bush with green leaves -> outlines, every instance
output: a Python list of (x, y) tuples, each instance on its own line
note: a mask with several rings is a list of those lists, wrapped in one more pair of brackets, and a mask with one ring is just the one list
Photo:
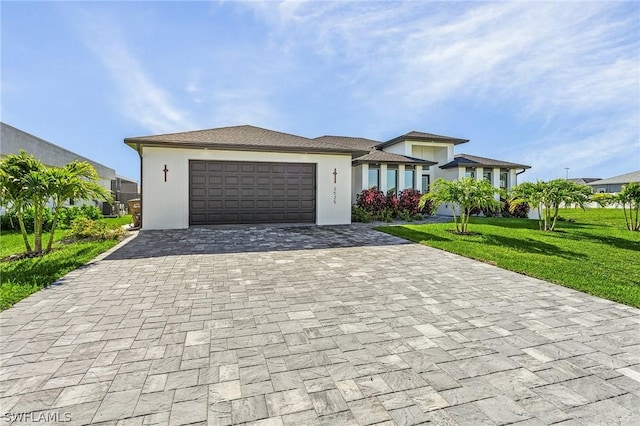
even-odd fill
[(352, 222), (368, 223), (372, 221), (373, 217), (372, 213), (365, 209), (356, 205), (352, 206), (351, 218)]
[(103, 218), (102, 211), (98, 207), (91, 205), (84, 205), (78, 206), (64, 207), (60, 209), (58, 223), (61, 228), (69, 228), (71, 224), (76, 218), (83, 217), (92, 220), (97, 220)]
[[(16, 211), (9, 210), (2, 215), (0, 221), (0, 227), (3, 232), (12, 231), (20, 231), (19, 221)], [(35, 223), (34, 219), (35, 213), (35, 209), (31, 207), (25, 209), (22, 214), (23, 216), (25, 230), (29, 233), (33, 233)], [(53, 223), (53, 215), (49, 209), (44, 209), (42, 213), (42, 230), (46, 232), (50, 231)]]
[(88, 240), (93, 241), (119, 239), (123, 238), (126, 234), (126, 230), (118, 226), (114, 227), (102, 222), (96, 221), (83, 217), (79, 217), (72, 222), (69, 238), (73, 240)]

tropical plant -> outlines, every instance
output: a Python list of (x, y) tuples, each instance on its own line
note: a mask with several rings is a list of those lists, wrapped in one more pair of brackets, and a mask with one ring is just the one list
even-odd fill
[[(420, 209), (420, 199), (422, 195), (419, 190), (410, 189), (406, 189), (400, 192), (398, 202), (398, 208), (401, 210), (405, 210), (409, 211), (412, 215), (416, 215), (422, 213), (430, 214), (430, 211), (423, 212), (424, 208)], [(427, 210), (431, 206), (426, 206)]]
[(468, 229), (468, 224), (471, 213), (474, 208), (484, 209), (499, 208), (500, 204), (495, 198), (496, 190), (488, 181), (469, 178), (463, 178), (459, 180), (449, 181), (439, 178), (434, 183), (430, 192), (422, 196), (420, 203), (420, 208), (423, 208), (429, 201), (433, 203), (433, 209), (445, 204), (451, 206), (457, 233), (466, 234)]
[(357, 195), (356, 202), (357, 206), (363, 209), (372, 213), (375, 213), (384, 209), (387, 203), (383, 192), (374, 187), (375, 188), (367, 189), (363, 190), (360, 194)]
[(523, 183), (514, 188), (509, 199), (510, 209), (515, 210), (518, 204), (527, 203), (530, 207), (538, 209), (539, 219), (539, 229), (546, 231), (554, 231), (557, 223), (559, 210), (563, 205), (568, 206), (573, 205), (584, 209), (591, 198), (592, 191), (590, 187), (562, 179), (557, 179), (546, 182), (540, 181)]
[(65, 201), (69, 199), (97, 199), (112, 202), (112, 197), (110, 192), (97, 183), (99, 178), (95, 168), (86, 162), (74, 161), (60, 168), (51, 168), (46, 170), (50, 180), (49, 193), (54, 205), (53, 210), (54, 211), (52, 228), (47, 246), (47, 250), (51, 250), (54, 238), (54, 234), (62, 206)]
[(616, 203), (616, 197), (614, 194), (608, 193), (596, 193), (592, 195), (591, 200), (596, 203), (601, 207), (605, 207), (610, 205)]
[(530, 206), (526, 203), (519, 203), (513, 204), (506, 200), (503, 204), (501, 212), (501, 216), (505, 218), (520, 218), (524, 219), (528, 218), (528, 215), (530, 210)]
[[(27, 230), (25, 229), (24, 217), (25, 210), (33, 205), (34, 194), (41, 191), (33, 187), (33, 176), (41, 175), (44, 170), (44, 165), (34, 157), (21, 150), (19, 154), (10, 154), (5, 159), (0, 162), (0, 205), (6, 207), (9, 213), (14, 213), (17, 218), (25, 247), (27, 253), (32, 253), (32, 249), (28, 240)], [(38, 209), (34, 206), (34, 228), (37, 223)]]
[(618, 204), (622, 206), (626, 226), (629, 231), (640, 231), (640, 183), (632, 182), (623, 186), (621, 191), (615, 194), (605, 194), (607, 193), (594, 194), (592, 199), (603, 207), (612, 204)]
[(639, 215), (640, 211), (640, 183), (636, 182), (632, 182), (624, 186), (621, 191), (617, 195), (617, 201), (622, 205), (628, 230), (635, 231), (640, 231), (640, 219)]
[[(73, 162), (61, 168), (56, 167), (48, 168), (33, 156), (21, 150), (19, 154), (11, 154), (0, 162), (0, 203), (17, 216), (25, 247), (27, 253), (43, 253), (42, 236), (48, 209), (47, 204), (51, 199), (54, 212), (50, 238), (47, 245), (47, 251), (51, 249), (60, 209), (64, 201), (68, 199), (85, 199), (90, 198), (106, 200), (110, 200), (110, 193), (97, 184), (98, 174), (90, 164), (83, 162)], [(30, 246), (24, 221), (26, 209), (33, 209), (34, 248)]]

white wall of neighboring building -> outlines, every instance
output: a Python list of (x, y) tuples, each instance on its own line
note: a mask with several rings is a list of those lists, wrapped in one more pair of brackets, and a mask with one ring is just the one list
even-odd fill
[(111, 190), (111, 180), (115, 179), (116, 174), (114, 169), (108, 167), (61, 147), (37, 137), (4, 123), (0, 123), (0, 138), (2, 142), (0, 146), (0, 156), (5, 157), (11, 154), (17, 154), (22, 150), (32, 155), (46, 165), (51, 166), (62, 167), (73, 161), (85, 161), (91, 164), (96, 170), (99, 176), (99, 183), (107, 189)]
[[(142, 215), (143, 229), (172, 229), (189, 228), (189, 160), (204, 160), (227, 161), (311, 163), (316, 164), (316, 225), (351, 224), (352, 173), (351, 158), (350, 154), (312, 154), (272, 152), (238, 151), (143, 147), (143, 184)], [(168, 170), (166, 183), (163, 171), (165, 164)], [(334, 168), (338, 172), (334, 183)]]

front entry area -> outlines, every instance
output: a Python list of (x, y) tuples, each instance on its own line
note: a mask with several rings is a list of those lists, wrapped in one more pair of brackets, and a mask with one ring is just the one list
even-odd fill
[(189, 225), (245, 224), (260, 223), (316, 223), (316, 165), (311, 163), (241, 162), (231, 161), (189, 160)]

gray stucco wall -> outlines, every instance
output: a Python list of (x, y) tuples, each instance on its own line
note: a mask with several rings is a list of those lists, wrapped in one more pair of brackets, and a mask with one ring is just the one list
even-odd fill
[(4, 157), (10, 154), (18, 154), (21, 149), (34, 156), (48, 166), (56, 166), (61, 167), (75, 160), (89, 162), (96, 170), (100, 178), (100, 184), (104, 186), (108, 189), (111, 189), (111, 180), (114, 180), (116, 175), (115, 170), (46, 141), (4, 123), (0, 123), (0, 156)]

